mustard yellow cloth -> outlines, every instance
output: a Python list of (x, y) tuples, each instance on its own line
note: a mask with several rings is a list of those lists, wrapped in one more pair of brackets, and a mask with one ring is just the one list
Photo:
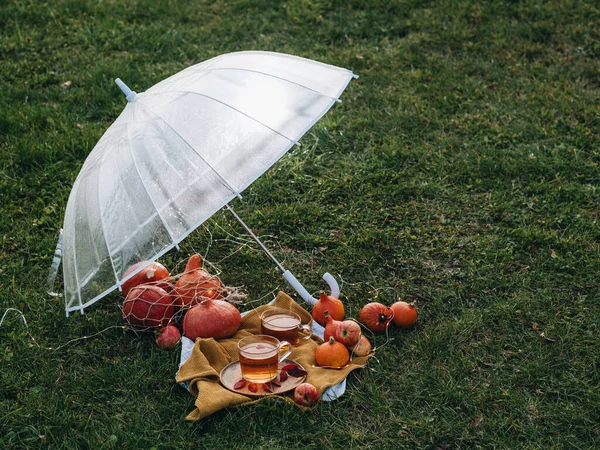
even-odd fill
[[(260, 333), (260, 314), (271, 305), (262, 305), (244, 315), (240, 328), (233, 337), (217, 340), (210, 338), (197, 338), (190, 357), (180, 368), (176, 375), (176, 382), (190, 382), (190, 391), (196, 398), (195, 404), (196, 409), (187, 416), (185, 420), (194, 421), (199, 420), (223, 408), (261, 401), (270, 397), (251, 397), (233, 392), (222, 386), (219, 380), (220, 371), (230, 362), (238, 360), (237, 342), (244, 336)], [(315, 350), (323, 341), (314, 334), (311, 339), (293, 349), (289, 358), (301, 364), (307, 371), (306, 382), (313, 384), (321, 395), (326, 388), (337, 384), (344, 380), (351, 371), (365, 366), (369, 356), (352, 358), (348, 365), (339, 370), (322, 368), (315, 364)], [(305, 310), (284, 292), (279, 292), (275, 302), (275, 306), (293, 311), (300, 315), (303, 323), (309, 323), (312, 319), (311, 314)], [(284, 399), (294, 404), (292, 391), (276, 397)]]

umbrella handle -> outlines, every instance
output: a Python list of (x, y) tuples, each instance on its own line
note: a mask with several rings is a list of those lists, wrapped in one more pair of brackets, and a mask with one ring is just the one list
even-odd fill
[[(286, 280), (296, 291), (302, 298), (306, 302), (312, 305), (314, 305), (317, 301), (304, 287), (295, 277), (288, 269), (282, 275)], [(337, 298), (339, 298), (340, 291), (338, 283), (332, 275), (328, 273), (323, 275), (323, 279), (327, 282), (331, 290), (331, 295)]]
[(340, 288), (338, 284), (336, 279), (329, 273), (328, 272), (324, 274), (322, 278), (326, 281), (329, 286), (331, 291), (330, 295), (336, 298), (339, 298), (340, 294)]

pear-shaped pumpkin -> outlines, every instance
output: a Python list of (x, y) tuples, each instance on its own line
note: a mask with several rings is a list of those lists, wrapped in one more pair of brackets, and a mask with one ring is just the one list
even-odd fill
[(345, 313), (343, 303), (337, 298), (326, 294), (322, 292), (319, 299), (312, 308), (312, 315), (313, 319), (323, 326), (326, 324), (325, 311), (328, 311), (330, 316), (335, 320), (342, 321)]
[(329, 311), (325, 311), (324, 316), (325, 320), (324, 341), (329, 341), (329, 338), (333, 336), (334, 337), (337, 329), (342, 322), (337, 320), (333, 319), (329, 313)]
[(191, 256), (186, 265), (184, 273), (179, 277), (171, 294), (176, 305), (182, 307), (190, 307), (208, 299), (217, 300), (222, 298), (223, 285), (218, 277), (210, 274), (209, 272), (201, 268), (202, 257), (197, 253)]

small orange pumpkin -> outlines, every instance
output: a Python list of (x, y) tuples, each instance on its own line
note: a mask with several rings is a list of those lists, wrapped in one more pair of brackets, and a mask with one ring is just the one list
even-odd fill
[(381, 333), (385, 332), (394, 315), (393, 311), (389, 308), (382, 304), (377, 302), (366, 303), (359, 313), (359, 321), (370, 330), (376, 333)]
[(417, 320), (418, 316), (416, 309), (411, 305), (403, 301), (398, 301), (391, 305), (390, 308), (394, 314), (393, 318), (393, 322), (396, 326), (404, 328), (412, 326)]
[[(172, 285), (169, 279), (170, 273), (163, 265), (156, 261), (154, 262), (142, 261), (133, 265), (126, 270), (123, 275), (123, 280), (143, 265), (147, 265), (145, 268), (122, 283), (121, 287), (123, 295), (126, 297), (131, 289), (142, 284), (153, 284), (166, 290), (168, 294)], [(162, 280), (161, 284), (155, 283)]]
[(349, 352), (345, 345), (337, 341), (332, 337), (330, 337), (328, 342), (325, 342), (316, 349), (315, 355), (316, 361), (319, 366), (340, 368), (346, 365), (349, 360)]

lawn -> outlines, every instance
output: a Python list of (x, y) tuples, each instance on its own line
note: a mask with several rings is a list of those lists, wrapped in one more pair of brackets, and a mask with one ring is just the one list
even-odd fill
[[(600, 313), (598, 285), (600, 246), (599, 215), (600, 183), (600, 9), (595, 1), (417, 1), (413, 0), (187, 1), (146, 0), (76, 1), (3, 0), (0, 9), (0, 318), (6, 312), (0, 331), (0, 447), (69, 449), (152, 448), (362, 448), (385, 449), (412, 448), (600, 448)], [(151, 338), (123, 331), (119, 293), (112, 293), (82, 315), (65, 316), (63, 299), (48, 296), (46, 280), (71, 187), (87, 155), (126, 103), (114, 80), (118, 76), (138, 92), (189, 66), (218, 55), (239, 50), (265, 50), (293, 54), (350, 69), (361, 77), (351, 82), (339, 103), (304, 136), (303, 141), (233, 202), (236, 209), (312, 293), (327, 288), (320, 277), (326, 271), (339, 276), (348, 315), (356, 318), (362, 305), (373, 300), (389, 304), (400, 298), (417, 305), (420, 320), (414, 327), (375, 337), (377, 351), (364, 370), (351, 373), (344, 397), (307, 411), (273, 401), (223, 410), (193, 424), (184, 420), (195, 400), (174, 381), (180, 354), (159, 349)], [(196, 250), (213, 262), (227, 285), (244, 286), (248, 296), (240, 310), (250, 310), (281, 289), (291, 293), (272, 264), (225, 211), (218, 214), (162, 259), (175, 273)]]

